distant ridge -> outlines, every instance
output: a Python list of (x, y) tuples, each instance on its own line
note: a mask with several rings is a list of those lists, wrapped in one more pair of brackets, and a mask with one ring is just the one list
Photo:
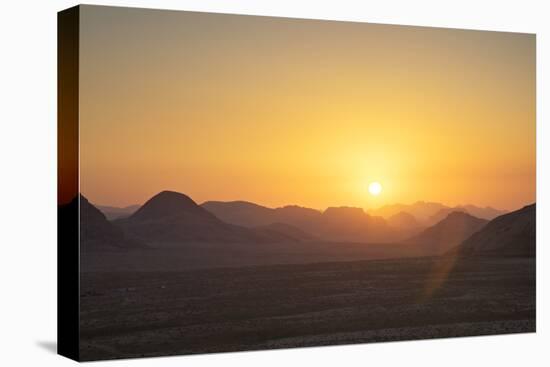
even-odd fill
[(367, 214), (362, 208), (350, 207), (330, 207), (322, 212), (314, 209), (291, 205), (278, 208), (270, 208), (244, 201), (221, 202), (217, 201), (209, 201), (200, 205), (225, 222), (251, 228), (271, 225), (275, 223), (286, 224), (294, 227), (317, 238), (331, 241), (378, 242), (390, 242), (402, 237), (402, 233), (390, 227), (383, 218)]
[(418, 201), (412, 204), (396, 204), (386, 205), (376, 209), (372, 209), (368, 211), (369, 214), (374, 215), (381, 216), (385, 218), (388, 218), (399, 213), (400, 212), (404, 212), (410, 214), (415, 217), (418, 221), (422, 222), (426, 222), (433, 215), (442, 209), (446, 208), (448, 207), (440, 203), (432, 202)]
[[(246, 201), (223, 202), (219, 201), (209, 201), (199, 205), (188, 196), (182, 193), (171, 191), (162, 191), (152, 197), (128, 217), (116, 219), (113, 223), (121, 227), (129, 238), (136, 238), (149, 243), (220, 242), (267, 243), (287, 240), (298, 241), (309, 241), (313, 240), (373, 243), (390, 243), (401, 242), (421, 244), (431, 251), (441, 252), (459, 244), (488, 222), (474, 216), (466, 211), (478, 211), (490, 216), (500, 211), (489, 207), (481, 208), (471, 205), (451, 208), (439, 203), (419, 201), (410, 205), (397, 204), (366, 212), (362, 208), (352, 207), (330, 207), (323, 211), (292, 205), (276, 208), (270, 208)], [(436, 223), (425, 229), (425, 223), (441, 217)], [(388, 214), (398, 209), (400, 210), (386, 218), (375, 213)], [(424, 221), (417, 219), (416, 215), (420, 216)]]
[(236, 225), (248, 227), (254, 227), (268, 225), (272, 223), (278, 222), (274, 209), (268, 208), (260, 205), (245, 201), (233, 201), (229, 202), (213, 201), (207, 201), (200, 206), (213, 214), (218, 218), (225, 222)]
[(230, 243), (255, 243), (260, 244), (292, 240), (297, 241), (303, 240), (304, 236), (293, 236), (291, 231), (287, 228), (247, 228), (225, 222), (194, 202), (191, 198), (184, 194), (171, 191), (162, 191), (150, 199), (130, 217), (114, 221), (119, 225), (130, 235), (146, 241), (154, 246), (174, 245), (186, 243), (202, 243), (206, 242), (223, 244)]
[(436, 223), (442, 220), (449, 214), (453, 212), (463, 212), (482, 219), (491, 220), (497, 217), (506, 213), (506, 211), (499, 210), (489, 207), (482, 208), (471, 205), (467, 205), (463, 206), (460, 206), (443, 208), (428, 219), (428, 221), (432, 223)]
[(390, 217), (400, 212), (411, 214), (423, 225), (433, 225), (444, 219), (449, 213), (458, 211), (467, 213), (475, 217), (482, 219), (491, 220), (506, 213), (506, 211), (495, 209), (491, 207), (480, 207), (473, 205), (461, 205), (452, 207), (439, 203), (433, 202), (418, 201), (412, 204), (398, 204), (388, 205), (375, 209), (368, 210), (368, 213), (372, 215), (378, 215), (388, 219)]
[(462, 242), (476, 232), (482, 229), (489, 221), (478, 218), (463, 212), (451, 212), (447, 217), (433, 226), (426, 229), (419, 234), (407, 240), (406, 242), (424, 247), (429, 251), (435, 254), (441, 254)]
[(535, 256), (536, 250), (536, 204), (532, 204), (513, 212), (498, 217), (489, 222), (482, 230), (474, 234), (461, 244), (450, 251), (448, 254), (468, 256), (525, 256), (530, 257)]
[[(76, 197), (73, 201), (80, 200), (80, 237), (81, 251), (115, 250), (146, 247), (144, 243), (136, 240), (127, 238), (121, 229), (117, 227), (107, 220), (104, 214), (88, 201), (84, 196), (80, 195), (78, 199)], [(72, 205), (76, 205), (74, 202)]]
[(479, 218), (491, 220), (499, 216), (503, 215), (507, 213), (507, 211), (503, 210), (496, 209), (489, 206), (483, 207), (479, 207), (472, 205), (461, 205), (456, 207), (462, 209), (468, 213)]
[(443, 220), (447, 217), (452, 213), (462, 213), (472, 215), (465, 210), (461, 208), (455, 208), (447, 207), (442, 209), (441, 209), (433, 215), (428, 218), (427, 222), (431, 225), (437, 224)]
[(130, 216), (132, 214), (139, 209), (140, 205), (132, 205), (124, 207), (116, 207), (112, 206), (100, 205), (95, 204), (94, 206), (98, 209), (105, 215), (108, 220), (113, 220)]

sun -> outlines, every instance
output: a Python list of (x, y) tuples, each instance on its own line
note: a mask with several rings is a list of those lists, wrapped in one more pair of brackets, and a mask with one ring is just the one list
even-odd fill
[(378, 182), (371, 182), (369, 185), (368, 190), (370, 194), (374, 196), (378, 196), (381, 192), (382, 191), (382, 187), (380, 183)]

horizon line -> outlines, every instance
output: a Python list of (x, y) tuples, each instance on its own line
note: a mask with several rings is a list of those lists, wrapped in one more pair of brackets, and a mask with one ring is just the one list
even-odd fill
[(120, 209), (135, 206), (143, 206), (146, 202), (160, 193), (167, 191), (181, 194), (188, 197), (200, 206), (208, 202), (233, 203), (239, 202), (252, 204), (270, 209), (277, 209), (292, 206), (297, 206), (303, 208), (312, 209), (321, 212), (323, 212), (329, 208), (360, 208), (366, 212), (379, 210), (385, 207), (401, 205), (413, 205), (419, 203), (428, 203), (439, 204), (451, 208), (458, 208), (471, 205), (483, 209), (491, 209), (501, 211), (509, 212), (520, 209), (526, 206), (536, 203), (536, 201), (525, 203), (514, 209), (504, 208), (506, 209), (499, 208), (489, 205), (481, 205), (470, 203), (463, 203), (455, 205), (450, 205), (446, 203), (432, 200), (417, 200), (409, 203), (397, 202), (369, 208), (355, 205), (329, 205), (323, 209), (297, 204), (296, 203), (277, 206), (271, 206), (248, 200), (241, 199), (227, 200), (215, 200), (211, 199), (200, 202), (195, 201), (190, 195), (179, 191), (171, 190), (162, 190), (146, 199), (141, 203), (135, 203), (126, 205), (100, 204), (92, 200), (81, 192), (79, 193), (97, 206), (118, 208)]

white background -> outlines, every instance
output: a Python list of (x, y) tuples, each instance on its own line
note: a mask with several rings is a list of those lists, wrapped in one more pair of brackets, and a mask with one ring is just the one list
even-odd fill
[[(56, 335), (56, 11), (78, 4), (72, 1), (50, 0), (34, 1), (0, 0), (0, 292), (0, 366), (31, 366), (70, 365), (74, 362), (54, 354)], [(544, 8), (546, 1), (496, 1), (392, 0), (375, 2), (338, 0), (332, 2), (287, 0), (252, 1), (241, 0), (221, 1), (200, 0), (182, 1), (94, 1), (99, 4), (326, 19), (537, 33), (537, 138), (538, 142), (537, 221), (537, 334), (532, 334), (373, 344), (274, 351), (231, 353), (212, 355), (98, 362), (94, 366), (112, 365), (117, 366), (262, 366), (301, 365), (332, 366), (336, 365), (437, 366), (550, 366), (549, 309), (548, 297), (549, 251), (545, 251), (549, 237), (550, 209), (548, 199), (550, 189), (548, 120), (550, 51), (549, 10)]]

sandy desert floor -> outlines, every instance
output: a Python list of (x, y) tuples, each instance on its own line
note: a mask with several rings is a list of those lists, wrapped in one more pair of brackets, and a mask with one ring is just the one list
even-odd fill
[(81, 279), (81, 359), (86, 360), (235, 351), (433, 338), (527, 332), (535, 332), (535, 258), (484, 258), (456, 260), (451, 258), (411, 258), (404, 259), (200, 269), (185, 271), (159, 271), (83, 272)]

